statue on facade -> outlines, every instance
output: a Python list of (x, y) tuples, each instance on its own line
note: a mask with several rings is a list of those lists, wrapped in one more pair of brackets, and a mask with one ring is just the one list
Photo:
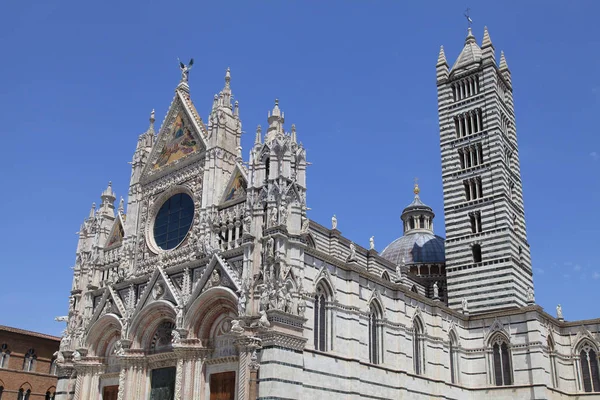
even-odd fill
[(179, 344), (181, 341), (181, 334), (177, 329), (173, 329), (171, 332), (172, 340), (171, 339), (172, 344)]
[(301, 229), (301, 233), (305, 234), (308, 233), (309, 229), (309, 220), (306, 216), (302, 216), (302, 222)]
[(240, 335), (244, 333), (244, 329), (241, 325), (239, 320), (232, 320), (232, 326), (230, 331), (235, 334), (238, 335)]
[(332, 230), (336, 230), (337, 228), (337, 219), (335, 214), (334, 214), (331, 221), (332, 221)]
[(268, 289), (266, 285), (262, 285), (262, 291), (260, 295), (259, 303), (260, 305), (260, 309), (266, 311), (269, 307), (269, 293)]
[(273, 206), (271, 210), (270, 218), (269, 223), (269, 227), (272, 227), (277, 226), (278, 222), (278, 211), (276, 207), (277, 206)]
[(244, 232), (250, 233), (251, 223), (252, 218), (251, 217), (248, 212), (244, 218), (244, 222), (243, 226)]
[(561, 305), (559, 303), (556, 308), (557, 318), (557, 319), (561, 320), (564, 319)]
[(269, 237), (266, 243), (266, 248), (265, 252), (267, 257), (273, 257), (274, 255), (274, 241), (273, 237)]
[(527, 296), (527, 302), (530, 303), (534, 303), (534, 294), (533, 289), (532, 287), (528, 287)]
[(436, 280), (433, 285), (433, 298), (435, 299), (439, 298), (439, 290), (438, 283)]
[(396, 267), (396, 271), (397, 279), (400, 280), (402, 279), (402, 271), (401, 266), (399, 263)]
[(267, 316), (266, 311), (262, 310), (260, 312), (260, 317), (258, 322), (258, 326), (261, 327), (266, 328), (270, 327), (271, 324), (270, 323)]
[(469, 312), (468, 311), (468, 303), (466, 298), (463, 298), (462, 301), (462, 309), (463, 313)]
[(288, 290), (287, 293), (285, 295), (285, 306), (284, 311), (287, 313), (293, 313), (293, 303), (291, 294)]
[(247, 297), (245, 289), (243, 289), (240, 294), (240, 295), (238, 299), (238, 316), (245, 316), (246, 314)]
[(370, 246), (370, 250), (374, 250), (375, 249), (374, 236), (371, 236), (369, 242)]
[(193, 58), (191, 58), (188, 64), (189, 65), (186, 65), (178, 59), (180, 65), (181, 73), (181, 82), (186, 83), (188, 82), (189, 74), (189, 72), (192, 68), (194, 62)]
[(300, 293), (300, 296), (298, 302), (298, 315), (303, 317), (306, 309), (306, 302), (304, 298), (303, 293)]
[(356, 258), (356, 247), (354, 243), (352, 242), (351, 242), (349, 247), (350, 249), (350, 254), (348, 258), (348, 261), (354, 261)]
[(184, 308), (183, 306), (179, 306), (177, 307), (176, 322), (176, 326), (179, 328), (183, 328), (184, 324)]
[(280, 219), (280, 224), (283, 225), (287, 225), (288, 211), (287, 205), (285, 201), (282, 201), (280, 207), (280, 213), (279, 211)]

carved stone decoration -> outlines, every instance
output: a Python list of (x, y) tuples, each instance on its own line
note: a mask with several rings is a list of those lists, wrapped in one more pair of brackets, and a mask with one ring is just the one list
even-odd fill
[(529, 304), (533, 304), (535, 301), (533, 289), (532, 287), (528, 287), (527, 294), (527, 303)]
[(258, 358), (256, 349), (255, 348), (252, 352), (250, 359), (249, 367), (251, 371), (256, 371), (259, 369), (260, 365), (258, 361)]
[(260, 317), (258, 322), (258, 326), (264, 328), (269, 328), (271, 324), (270, 323), (267, 316), (266, 311), (262, 310), (260, 312)]
[(274, 205), (271, 209), (269, 221), (269, 227), (273, 227), (278, 225), (278, 211), (276, 207)]
[(280, 224), (283, 225), (287, 225), (288, 211), (287, 205), (285, 201), (282, 201), (280, 206), (280, 210), (279, 214), (280, 218)]
[(469, 312), (468, 307), (468, 302), (466, 298), (463, 298), (461, 302), (462, 308), (463, 313), (467, 314)]
[(562, 320), (564, 320), (562, 309), (561, 305), (559, 303), (556, 308), (557, 318), (557, 319)]
[(351, 242), (349, 247), (350, 249), (350, 254), (348, 257), (347, 261), (356, 261), (356, 245), (352, 242)]
[(304, 293), (301, 293), (298, 301), (297, 312), (298, 315), (302, 317), (304, 316), (306, 308), (306, 302), (304, 298)]
[(165, 289), (162, 283), (161, 282), (157, 282), (152, 291), (152, 296), (154, 300), (159, 300), (164, 295), (165, 291)]
[(241, 322), (238, 320), (232, 320), (232, 325), (230, 330), (233, 334), (240, 335), (244, 333), (244, 329), (241, 325)]

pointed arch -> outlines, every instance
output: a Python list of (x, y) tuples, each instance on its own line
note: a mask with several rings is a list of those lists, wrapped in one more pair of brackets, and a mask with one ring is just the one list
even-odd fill
[(582, 337), (576, 345), (576, 358), (579, 364), (580, 385), (580, 389), (586, 392), (600, 392), (600, 379), (599, 356), (598, 347), (594, 340), (588, 337)]
[(151, 340), (157, 329), (163, 321), (175, 321), (176, 317), (176, 311), (172, 303), (166, 300), (156, 300), (145, 307), (137, 314), (133, 317), (128, 334), (128, 338), (133, 341), (132, 347), (140, 349), (148, 349), (151, 343)]
[(185, 315), (185, 325), (189, 332), (190, 337), (201, 339), (206, 339), (210, 338), (212, 328), (221, 315), (226, 314), (237, 315), (238, 296), (230, 289), (222, 286), (217, 286), (207, 290), (195, 299), (190, 305)]
[(492, 351), (492, 366), (493, 376), (492, 383), (498, 386), (509, 385), (513, 385), (513, 376), (511, 354), (510, 338), (504, 330), (497, 329), (489, 335), (488, 344)]
[(310, 248), (316, 249), (316, 242), (312, 234), (310, 233), (309, 232), (306, 236), (306, 238), (307, 246)]
[(422, 320), (420, 313), (420, 309), (418, 307), (412, 320), (413, 340), (413, 359), (414, 373), (421, 376), (425, 371), (425, 362), (424, 351), (425, 349), (424, 344), (425, 326)]
[(336, 294), (335, 288), (330, 272), (324, 265), (320, 270), (314, 282), (314, 289), (315, 293), (320, 284), (322, 284), (328, 292), (328, 294), (331, 298), (335, 302)]
[[(368, 325), (369, 351), (369, 361), (373, 364), (380, 364), (383, 360), (383, 335), (382, 322), (384, 314), (383, 311), (384, 310), (380, 298), (374, 294), (369, 302)], [(376, 290), (374, 293), (378, 293)]]
[(326, 351), (331, 347), (328, 346), (331, 335), (331, 326), (330, 322), (332, 318), (332, 312), (326, 305), (332, 301), (334, 294), (330, 281), (328, 278), (328, 274), (323, 273), (320, 279), (316, 281), (315, 285), (314, 304), (313, 308), (314, 314), (313, 324), (314, 342), (315, 350)]
[(449, 351), (450, 371), (451, 383), (458, 383), (459, 381), (458, 367), (459, 363), (458, 351), (459, 345), (458, 336), (453, 326), (449, 331)]
[(381, 276), (382, 279), (388, 281), (388, 282), (391, 281), (390, 277), (388, 272), (384, 270)]
[(548, 332), (547, 335), (546, 340), (548, 356), (550, 367), (549, 369), (550, 375), (551, 386), (557, 388), (558, 388), (558, 377), (556, 371), (556, 352), (555, 354), (556, 348), (555, 341), (551, 332)]
[(120, 337), (120, 333), (122, 329), (122, 325), (119, 319), (113, 314), (106, 314), (93, 323), (88, 330), (88, 333), (86, 337), (86, 346), (88, 349), (90, 356), (104, 357), (111, 341), (116, 337)]

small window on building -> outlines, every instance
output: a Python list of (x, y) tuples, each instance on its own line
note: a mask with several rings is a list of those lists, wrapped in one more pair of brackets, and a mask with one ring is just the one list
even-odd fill
[(314, 346), (316, 350), (325, 351), (327, 350), (327, 313), (326, 304), (329, 298), (328, 294), (323, 285), (319, 285), (316, 292), (314, 307)]
[(421, 321), (417, 317), (413, 322), (413, 356), (414, 370), (415, 374), (419, 375), (423, 374), (424, 370), (423, 343), (423, 339), (424, 329)]
[(370, 311), (368, 324), (369, 336), (369, 361), (374, 364), (379, 364), (381, 361), (381, 347), (380, 332), (381, 330), (379, 326), (382, 314), (380, 308), (376, 303), (372, 303), (370, 307)]
[(474, 244), (472, 247), (472, 248), (473, 261), (476, 263), (482, 262), (482, 257), (481, 246), (478, 244)]
[(7, 344), (2, 344), (0, 347), (0, 368), (8, 368), (8, 363), (10, 356), (10, 351)]
[(458, 356), (457, 351), (458, 341), (454, 332), (451, 332), (449, 338), (449, 349), (450, 363), (450, 367), (451, 383), (457, 383), (458, 381), (457, 367), (458, 361)]
[(30, 372), (35, 370), (35, 362), (37, 358), (35, 352), (36, 351), (32, 348), (28, 350), (24, 357), (23, 368), (23, 370), (26, 371)]

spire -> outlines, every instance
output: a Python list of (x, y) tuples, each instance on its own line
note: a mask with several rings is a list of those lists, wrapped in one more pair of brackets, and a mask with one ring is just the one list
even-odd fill
[(239, 117), (239, 102), (236, 100), (234, 104), (234, 115)]
[(478, 45), (470, 27), (469, 26), (468, 32), (463, 49), (452, 67), (453, 71), (471, 66), (473, 64), (480, 63), (482, 56), (482, 52)]
[(447, 62), (443, 46), (440, 46), (440, 49), (436, 66), (441, 66), (446, 65), (447, 67)]
[(483, 37), (482, 44), (481, 48), (484, 49), (488, 47), (492, 47), (493, 49), (493, 45), (486, 25), (484, 28), (484, 33)]
[(110, 201), (112, 204), (116, 199), (116, 198), (112, 189), (112, 183), (113, 182), (109, 181), (108, 186), (103, 192), (101, 196), (102, 201), (103, 199), (103, 205), (105, 201)]
[(403, 211), (401, 217), (404, 223), (404, 230), (405, 234), (415, 230), (426, 230), (433, 233), (433, 220), (435, 215), (430, 207), (422, 202), (419, 196), (420, 192), (420, 188), (418, 184), (418, 178), (415, 178), (415, 184), (414, 182), (413, 192), (415, 196), (413, 200)]
[(230, 83), (231, 79), (230, 68), (227, 68), (225, 76), (225, 85), (223, 89), (220, 94), (221, 105), (223, 106), (231, 109), (232, 105), (231, 104), (231, 99), (232, 95)]
[(505, 52), (501, 51), (501, 55), (499, 67), (500, 71), (509, 70), (505, 57), (504, 53)]
[(94, 219), (96, 210), (96, 204), (97, 203), (93, 202), (91, 208), (88, 218), (90, 220)]
[(279, 100), (275, 98), (275, 104), (273, 110), (268, 115), (268, 119), (269, 125), (265, 139), (265, 143), (269, 142), (276, 137), (277, 133), (283, 133), (284, 113), (280, 110), (279, 105)]
[(292, 124), (291, 129), (291, 139), (292, 143), (297, 143), (296, 128), (295, 124)]
[(260, 145), (261, 143), (261, 125), (258, 125), (256, 129), (255, 144), (256, 145)]

